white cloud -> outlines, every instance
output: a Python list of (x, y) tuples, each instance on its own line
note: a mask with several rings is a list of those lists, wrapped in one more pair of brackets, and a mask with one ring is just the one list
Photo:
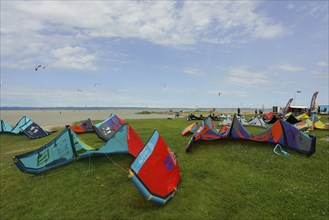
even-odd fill
[(84, 70), (93, 70), (98, 69), (94, 66), (93, 62), (96, 58), (96, 56), (91, 54), (87, 54), (87, 53), (86, 49), (80, 47), (76, 47), (66, 46), (66, 47), (55, 49), (50, 51), (51, 55), (53, 55), (55, 62), (51, 64), (52, 67), (65, 68), (77, 69)]
[(328, 81), (329, 76), (329, 72), (326, 72), (322, 71), (324, 72), (317, 71), (313, 71), (312, 74), (312, 76), (316, 78), (320, 78), (327, 79)]
[[(192, 46), (200, 42), (205, 42), (219, 44), (226, 44), (246, 42), (259, 38), (275, 38), (284, 35), (284, 27), (263, 13), (258, 12), (258, 3), (253, 1), (236, 2), (224, 1), (136, 1), (9, 1), (1, 2), (1, 48), (2, 66), (9, 68), (28, 68), (42, 62), (47, 66), (51, 65), (59, 68), (96, 70), (95, 62), (99, 59), (95, 51), (108, 59), (118, 60), (116, 53), (109, 51), (107, 47), (93, 40), (108, 40), (113, 39), (136, 38), (151, 42), (154, 44), (172, 47), (183, 47)], [(200, 71), (186, 70), (190, 74), (203, 75)]]
[(254, 32), (254, 37), (257, 38), (265, 38), (263, 39), (277, 38), (277, 37), (282, 35), (284, 32), (285, 31), (282, 25), (278, 23), (277, 24), (273, 24), (269, 26), (268, 23), (270, 23), (270, 21), (268, 22), (263, 22), (267, 20), (265, 17), (264, 19), (262, 19), (250, 22), (253, 24), (251, 30), (252, 31)]
[(296, 66), (291, 64), (285, 63), (287, 64), (282, 64), (278, 65), (278, 67), (277, 68), (284, 71), (291, 72), (300, 72), (306, 70), (302, 67)]
[(186, 68), (182, 71), (185, 73), (193, 76), (201, 77), (206, 75), (205, 73), (197, 69), (191, 68)]
[(320, 67), (328, 67), (328, 62), (323, 61), (319, 61), (319, 63), (318, 61), (316, 65)]
[(307, 12), (312, 16), (317, 17), (328, 17), (328, 2), (326, 1), (313, 1), (309, 3)]
[(240, 38), (271, 38), (283, 36), (284, 32), (282, 25), (271, 19), (263, 13), (257, 13), (258, 2), (249, 1), (244, 2), (212, 1), (205, 2), (195, 1), (180, 2), (170, 1), (157, 1), (153, 2), (143, 1), (109, 1), (72, 1), (18, 2), (6, 2), (2, 4), (3, 17), (6, 22), (2, 22), (1, 33), (11, 34), (30, 32), (45, 34), (55, 31), (64, 34), (78, 33), (92, 37), (134, 37), (142, 39), (158, 44), (170, 46), (189, 45), (201, 41), (209, 41), (221, 43), (240, 41)]
[(290, 2), (287, 6), (287, 9), (291, 10), (292, 9), (296, 8), (296, 5), (294, 3)]
[(302, 15), (304, 15), (304, 19), (308, 19), (311, 17), (315, 18), (319, 18), (319, 21), (328, 22), (328, 1), (304, 1), (297, 4), (291, 3), (288, 4), (287, 7), (288, 10), (292, 10), (296, 11)]
[(229, 90), (226, 95), (228, 96), (235, 97), (244, 97), (242, 98), (248, 97), (248, 91), (240, 90), (242, 89), (236, 90), (232, 90), (234, 89), (230, 90)]
[(260, 87), (269, 85), (271, 82), (268, 78), (267, 80), (266, 73), (262, 72), (253, 71), (245, 67), (240, 67), (242, 68), (232, 68), (229, 70), (229, 74), (226, 78), (226, 81), (230, 84), (235, 85), (241, 87)]

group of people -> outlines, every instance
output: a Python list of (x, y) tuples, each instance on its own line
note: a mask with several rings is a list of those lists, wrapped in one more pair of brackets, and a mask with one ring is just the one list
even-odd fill
[[(255, 115), (259, 115), (257, 114), (262, 115), (263, 113), (263, 112), (260, 108), (258, 112), (258, 109), (255, 109)], [(238, 106), (237, 113), (240, 117), (241, 110)]]

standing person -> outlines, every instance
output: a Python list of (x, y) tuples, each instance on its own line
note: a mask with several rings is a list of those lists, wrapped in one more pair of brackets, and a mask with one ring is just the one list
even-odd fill
[(257, 115), (257, 111), (258, 112), (256, 108), (255, 110), (255, 115)]
[(237, 111), (238, 115), (240, 115), (240, 108), (238, 108)]

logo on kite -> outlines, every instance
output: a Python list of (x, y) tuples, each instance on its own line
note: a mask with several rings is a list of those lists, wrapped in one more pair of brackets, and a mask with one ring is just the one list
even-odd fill
[(39, 131), (39, 127), (37, 126), (32, 126), (30, 129), (31, 132), (36, 133)]
[(37, 162), (37, 166), (38, 166), (43, 163), (48, 163), (46, 162), (50, 159), (50, 155), (49, 148), (44, 151), (38, 153)]
[(165, 160), (164, 163), (165, 167), (169, 170), (171, 170), (173, 167), (173, 163), (171, 159), (171, 157), (172, 156), (168, 155)]
[(111, 133), (112, 131), (112, 130), (109, 126), (107, 127), (102, 128), (102, 129), (105, 135), (106, 134), (107, 135)]
[(117, 117), (115, 117), (111, 120), (117, 125), (120, 123)]

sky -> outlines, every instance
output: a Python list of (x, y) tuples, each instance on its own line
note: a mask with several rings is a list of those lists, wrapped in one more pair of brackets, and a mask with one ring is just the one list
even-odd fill
[(294, 98), (293, 104), (309, 106), (313, 93), (318, 91), (317, 104), (322, 105), (329, 105), (328, 88), (328, 37), (328, 1), (164, 1), (28, 1), (1, 1), (1, 106), (44, 107), (90, 107), (94, 106), (105, 107), (197, 108), (272, 108), (272, 106), (284, 106), (290, 98)]

